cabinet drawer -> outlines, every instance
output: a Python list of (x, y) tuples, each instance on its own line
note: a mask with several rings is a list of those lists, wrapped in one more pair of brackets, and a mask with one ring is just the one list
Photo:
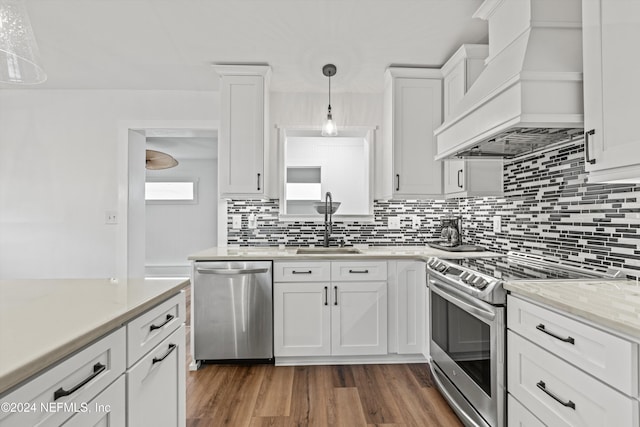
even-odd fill
[(515, 297), (509, 296), (507, 307), (507, 324), (510, 329), (571, 363), (628, 395), (637, 396), (638, 388), (638, 352), (637, 345), (591, 326)]
[(507, 425), (510, 427), (545, 427), (545, 425), (532, 414), (510, 394), (508, 396), (508, 420)]
[(319, 261), (315, 262), (311, 261), (306, 261), (302, 262), (274, 262), (274, 282), (306, 282), (331, 281), (331, 261)]
[(128, 409), (127, 416), (128, 426), (137, 426), (176, 427), (185, 425), (186, 419), (184, 411), (185, 401), (185, 326), (181, 325), (180, 327), (127, 371), (127, 387)]
[(64, 424), (64, 427), (108, 426), (111, 427), (120, 427), (125, 425), (126, 419), (125, 386), (125, 379), (123, 374), (117, 380), (90, 402), (88, 404), (86, 412), (78, 412)]
[(185, 310), (185, 302), (184, 291), (163, 302), (134, 319), (127, 324), (127, 366), (133, 365), (137, 360), (159, 344), (181, 325), (185, 322), (186, 317)]
[(509, 330), (507, 335), (508, 349), (508, 391), (546, 425), (557, 427), (564, 426), (597, 427), (620, 426), (637, 426), (639, 422), (638, 413), (638, 401), (615, 390), (552, 354)]
[(387, 281), (387, 265), (386, 261), (335, 261), (331, 263), (331, 279), (334, 281)]
[(73, 415), (73, 406), (80, 408), (82, 404), (90, 401), (125, 371), (126, 359), (125, 345), (126, 345), (125, 328), (122, 327), (44, 372), (0, 400), (12, 404), (28, 404), (33, 411), (15, 413), (0, 411), (0, 427), (28, 426), (58, 426)]

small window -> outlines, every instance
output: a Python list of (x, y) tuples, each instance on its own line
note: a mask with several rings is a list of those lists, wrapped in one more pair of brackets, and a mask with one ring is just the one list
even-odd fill
[(186, 182), (145, 182), (145, 200), (152, 202), (169, 202), (196, 203), (196, 182), (192, 181), (188, 181)]

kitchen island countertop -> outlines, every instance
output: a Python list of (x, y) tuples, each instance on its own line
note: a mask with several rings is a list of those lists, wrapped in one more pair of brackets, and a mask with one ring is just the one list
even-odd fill
[(173, 295), (189, 284), (189, 279), (172, 278), (168, 279), (134, 279), (122, 280), (100, 279), (68, 279), (0, 280), (0, 394), (68, 356)]
[[(277, 247), (214, 247), (190, 255), (189, 259), (193, 261), (249, 260), (293, 260), (304, 259), (311, 260), (334, 259), (417, 259), (426, 261), (429, 257), (450, 258), (466, 258), (499, 256), (504, 254), (488, 251), (466, 252), (451, 252), (423, 246), (354, 246), (361, 252), (345, 254), (336, 253), (326, 254), (296, 254), (298, 247), (286, 247), (281, 249)], [(314, 249), (322, 249), (320, 246)]]
[(623, 334), (637, 342), (640, 342), (640, 285), (635, 281), (623, 279), (605, 280), (570, 280), (566, 281), (550, 280), (541, 280), (510, 282), (505, 283), (505, 289), (515, 295), (522, 296), (585, 319)]

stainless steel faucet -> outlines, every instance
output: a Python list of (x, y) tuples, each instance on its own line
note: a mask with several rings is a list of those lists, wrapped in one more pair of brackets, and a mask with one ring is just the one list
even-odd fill
[(329, 239), (332, 232), (332, 216), (333, 206), (332, 195), (330, 192), (326, 192), (325, 197), (325, 202), (324, 225), (324, 240), (323, 247), (329, 247)]

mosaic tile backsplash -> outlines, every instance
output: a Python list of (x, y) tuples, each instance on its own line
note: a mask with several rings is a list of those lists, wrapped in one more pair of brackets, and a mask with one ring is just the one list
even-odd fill
[[(504, 196), (446, 200), (374, 201), (374, 222), (336, 222), (334, 226), (332, 246), (343, 240), (348, 245), (365, 243), (371, 245), (423, 245), (426, 240), (438, 238), (439, 218), (446, 215), (459, 215), (463, 219), (463, 242), (480, 245), (497, 252), (522, 251), (561, 259), (569, 263), (586, 263), (603, 268), (612, 267), (624, 270), (625, 274), (632, 276), (640, 275), (640, 204), (637, 199), (640, 194), (640, 186), (632, 184), (588, 184), (584, 166), (582, 141), (548, 151), (535, 153), (504, 162)], [(228, 203), (228, 215), (242, 214), (242, 229), (232, 229), (230, 216), (228, 227), (228, 243), (232, 245), (251, 246), (275, 246), (282, 244), (289, 246), (321, 245), (323, 238), (323, 224), (311, 222), (279, 222), (278, 217), (279, 205), (277, 200), (261, 201), (233, 200)], [(258, 217), (258, 229), (247, 229), (247, 216), (252, 213)], [(388, 229), (387, 219), (394, 216), (400, 217), (401, 229)], [(501, 232), (493, 233), (493, 218), (496, 214), (501, 217)], [(417, 216), (420, 222), (418, 230), (412, 227), (412, 216)]]

